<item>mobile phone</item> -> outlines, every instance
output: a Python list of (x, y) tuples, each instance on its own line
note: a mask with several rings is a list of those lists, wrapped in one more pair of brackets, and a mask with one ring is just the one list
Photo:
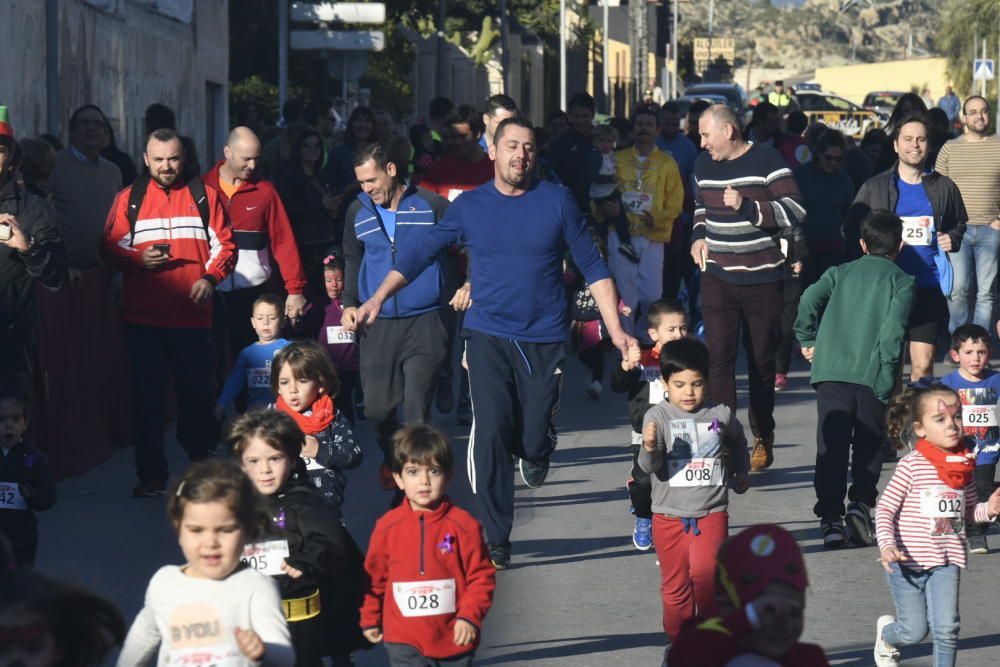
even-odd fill
[(0, 223), (0, 242), (5, 242), (9, 240), (12, 236), (12, 229), (9, 223)]
[(162, 254), (169, 256), (170, 254), (170, 243), (158, 243), (151, 246)]

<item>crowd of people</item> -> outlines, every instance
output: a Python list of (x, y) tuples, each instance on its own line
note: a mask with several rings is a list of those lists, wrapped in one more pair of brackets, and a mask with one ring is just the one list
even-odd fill
[[(965, 132), (953, 139), (917, 94), (902, 97), (886, 128), (871, 131), (859, 142), (783, 109), (780, 93), (756, 104), (748, 126), (726, 105), (638, 105), (629, 118), (596, 124), (594, 98), (582, 92), (536, 127), (507, 95), (494, 95), (480, 107), (435, 98), (422, 121), (401, 135), (387, 114), (359, 105), (339, 131), (323, 104), (285, 103), (280, 126), (265, 128), (255, 113), (231, 130), (219, 161), (205, 171), (167, 106), (150, 105), (140, 169), (118, 147), (101, 108), (87, 104), (71, 114), (66, 148), (53, 136), (19, 140), (0, 106), (0, 332), (0, 557), (0, 655), (49, 655), (30, 664), (89, 666), (123, 643), (118, 664), (335, 665), (352, 665), (351, 653), (383, 642), (392, 665), (472, 665), (500, 571), (511, 567), (515, 475), (530, 489), (544, 485), (557, 443), (556, 420), (569, 348), (587, 368), (586, 395), (601, 397), (609, 358), (611, 391), (626, 395), (633, 469), (628, 484), (635, 548), (657, 552), (661, 578), (666, 665), (721, 665), (750, 653), (790, 666), (827, 664), (821, 648), (800, 643), (807, 573), (795, 538), (778, 526), (755, 526), (729, 537), (728, 491), (743, 495), (775, 460), (775, 392), (785, 389), (794, 353), (809, 361), (817, 406), (816, 515), (824, 547), (878, 547), (897, 615), (878, 618), (874, 657), (879, 667), (898, 664), (899, 648), (933, 634), (935, 667), (955, 665), (959, 570), (971, 553), (988, 554), (987, 528), (1000, 514), (994, 479), (1000, 448), (997, 408), (1000, 376), (990, 368), (1000, 228), (1000, 140), (988, 134), (991, 105), (974, 95), (960, 107)], [(31, 443), (38, 377), (57, 377), (72, 402), (98, 364), (106, 389), (128, 405), (139, 498), (163, 497), (186, 562), (157, 571), (129, 631), (117, 609), (99, 597), (31, 572), (39, 542), (36, 514), (58, 502), (45, 442)], [(393, 498), (362, 552), (342, 521), (348, 471), (373, 454), (381, 459), (379, 483)], [(432, 424), (432, 407), (470, 428), (466, 468), (476, 505), (470, 514), (445, 494), (455, 463), (451, 441)], [(737, 417), (736, 365), (742, 343), (749, 377), (749, 435)], [(170, 419), (192, 466), (172, 479), (163, 446)], [(46, 327), (74, 327), (64, 349), (74, 373), (46, 350)], [(946, 341), (953, 373), (934, 379), (935, 350)], [(881, 496), (876, 484), (898, 449), (906, 450)], [(355, 435), (362, 419), (372, 422), (377, 450)], [(71, 600), (87, 623), (66, 615)]]

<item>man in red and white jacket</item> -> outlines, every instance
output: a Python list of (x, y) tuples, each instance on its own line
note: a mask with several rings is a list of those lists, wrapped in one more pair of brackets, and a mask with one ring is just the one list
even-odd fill
[(177, 437), (193, 461), (206, 457), (214, 445), (218, 428), (213, 416), (214, 390), (212, 375), (215, 359), (211, 328), (213, 291), (231, 272), (236, 261), (232, 232), (218, 192), (205, 188), (209, 218), (206, 226), (189, 185), (180, 180), (184, 159), (181, 141), (173, 130), (161, 129), (150, 134), (144, 156), (150, 179), (132, 227), (128, 214), (133, 185), (118, 193), (108, 217), (103, 242), (105, 261), (125, 274), (122, 304), (131, 369), (137, 475), (140, 483), (132, 493), (137, 498), (163, 494), (168, 474), (162, 439), (166, 422), (166, 390), (172, 376), (177, 394)]
[(301, 316), (306, 300), (303, 294), (306, 280), (288, 217), (277, 192), (270, 183), (258, 180), (256, 173), (261, 153), (261, 144), (254, 132), (246, 127), (236, 127), (229, 133), (223, 158), (203, 176), (204, 183), (221, 193), (221, 199), (228, 212), (237, 251), (237, 263), (231, 275), (218, 285), (215, 295), (215, 328), (217, 345), (227, 340), (233, 358), (245, 347), (257, 340), (250, 323), (252, 304), (263, 293), (274, 289), (270, 284), (272, 256), (278, 264), (287, 294), (284, 314), (293, 320)]

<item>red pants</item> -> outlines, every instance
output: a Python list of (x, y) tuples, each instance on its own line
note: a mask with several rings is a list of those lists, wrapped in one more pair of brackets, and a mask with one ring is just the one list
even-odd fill
[(718, 549), (728, 535), (728, 512), (716, 512), (696, 521), (700, 534), (696, 536), (693, 529), (686, 533), (680, 519), (654, 513), (652, 529), (655, 549), (660, 563), (664, 630), (672, 642), (676, 640), (682, 624), (696, 615), (708, 617), (716, 614), (715, 593), (715, 574)]

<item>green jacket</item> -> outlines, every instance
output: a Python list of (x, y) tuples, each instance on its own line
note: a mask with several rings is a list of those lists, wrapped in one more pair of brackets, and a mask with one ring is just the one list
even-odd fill
[(914, 296), (915, 280), (886, 257), (867, 255), (859, 259), (827, 270), (820, 279), (802, 294), (794, 329), (796, 337), (803, 347), (815, 347), (811, 378), (812, 385), (827, 381), (844, 382), (869, 386), (880, 401), (887, 403), (894, 387), (901, 362), (903, 340)]

